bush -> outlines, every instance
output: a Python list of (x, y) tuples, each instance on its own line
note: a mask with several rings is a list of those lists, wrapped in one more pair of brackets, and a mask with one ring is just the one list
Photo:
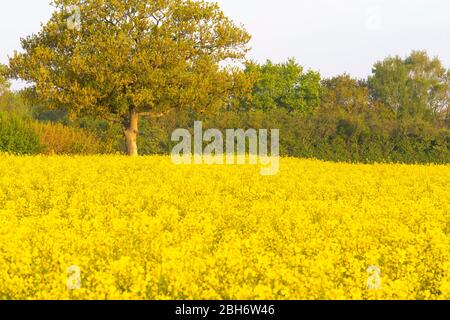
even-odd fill
[(438, 128), (431, 123), (421, 120), (399, 121), (395, 119), (388, 119), (373, 112), (362, 115), (317, 113), (313, 115), (294, 113), (279, 109), (270, 111), (232, 112), (232, 111), (206, 116), (191, 114), (184, 112), (168, 117), (155, 120), (142, 120), (139, 140), (140, 154), (165, 154), (169, 153), (173, 144), (170, 140), (171, 134), (176, 128), (184, 128), (191, 129), (195, 120), (202, 120), (205, 128), (216, 128), (224, 131), (229, 128), (280, 129), (280, 154), (286, 156), (322, 159), (320, 160), (370, 163), (377, 162), (430, 163), (450, 163), (450, 130), (443, 128)]
[(100, 153), (100, 142), (95, 136), (79, 128), (68, 127), (61, 124), (43, 123), (35, 122), (30, 125), (35, 131), (39, 138), (43, 153), (48, 154), (61, 154), (68, 155), (81, 154), (83, 155)]
[(23, 155), (30, 155), (39, 153), (42, 149), (38, 136), (34, 130), (30, 126), (30, 122), (24, 118), (4, 112), (0, 112), (0, 152), (4, 152)]
[[(178, 128), (192, 129), (195, 120), (202, 120), (205, 128), (216, 128), (223, 131), (230, 128), (280, 129), (280, 155), (304, 158), (315, 158), (320, 160), (369, 163), (378, 162), (429, 163), (450, 163), (450, 130), (420, 119), (399, 120), (389, 117), (375, 110), (368, 110), (360, 114), (351, 114), (344, 112), (329, 112), (321, 111), (314, 114), (307, 114), (280, 109), (267, 111), (229, 111), (206, 115), (198, 114), (188, 111), (180, 111), (158, 119), (140, 119), (138, 145), (140, 155), (169, 154), (175, 144), (171, 139), (172, 132)], [(94, 134), (100, 142), (94, 143), (93, 153), (100, 143), (99, 153), (127, 152), (121, 127), (119, 124), (109, 125), (106, 121), (90, 118), (86, 118), (72, 124)], [(89, 146), (88, 141), (83, 144)]]
[(112, 124), (104, 120), (89, 117), (85, 117), (71, 122), (67, 120), (67, 124), (71, 126), (80, 128), (89, 133), (95, 136), (100, 144), (100, 148), (99, 152), (103, 154), (112, 154), (120, 152), (125, 152), (126, 147), (123, 135), (123, 131), (121, 125), (116, 123)]

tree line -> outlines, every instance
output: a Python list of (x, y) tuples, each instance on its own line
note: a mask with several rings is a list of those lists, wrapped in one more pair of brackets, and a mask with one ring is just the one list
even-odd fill
[[(168, 153), (171, 147), (170, 132), (179, 127), (192, 127), (194, 120), (200, 120), (215, 128), (279, 128), (281, 132), (281, 154), (288, 156), (313, 157), (326, 160), (371, 162), (375, 161), (424, 162), (450, 163), (450, 72), (438, 58), (429, 56), (425, 51), (414, 51), (407, 57), (392, 56), (376, 63), (368, 79), (356, 79), (347, 74), (323, 79), (318, 71), (306, 70), (292, 58), (282, 63), (247, 61), (246, 56), (250, 36), (246, 30), (225, 16), (217, 4), (200, 1), (168, 0), (151, 1), (147, 0), (56, 0), (54, 14), (41, 31), (22, 40), (22, 51), (14, 53), (7, 66), (1, 66), (0, 93), (0, 108), (27, 109), (36, 120), (58, 122), (82, 128), (96, 134), (102, 145), (102, 152), (124, 151), (131, 155), (143, 154)], [(17, 94), (8, 90), (8, 78), (25, 80), (31, 85)], [(70, 28), (67, 22), (73, 13), (67, 7), (78, 6), (82, 15), (80, 28)]]

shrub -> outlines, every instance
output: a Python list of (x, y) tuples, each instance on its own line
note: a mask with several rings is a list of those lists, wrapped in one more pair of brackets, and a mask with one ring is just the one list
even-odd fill
[(0, 152), (4, 152), (22, 155), (38, 154), (42, 149), (39, 139), (35, 131), (29, 126), (29, 121), (19, 116), (4, 112), (0, 112)]
[(216, 128), (223, 131), (230, 128), (280, 129), (280, 154), (286, 156), (322, 159), (320, 160), (370, 163), (377, 162), (430, 163), (450, 163), (450, 130), (443, 128), (437, 128), (430, 123), (422, 120), (402, 121), (391, 119), (378, 115), (374, 112), (363, 115), (318, 113), (310, 114), (291, 113), (285, 110), (277, 110), (267, 111), (235, 112), (231, 111), (205, 116), (183, 112), (172, 116), (154, 120), (143, 120), (139, 140), (140, 154), (168, 154), (173, 144), (170, 140), (171, 133), (178, 128), (186, 128), (191, 130), (195, 120), (202, 120), (205, 128)]
[[(158, 119), (141, 119), (138, 141), (139, 153), (143, 155), (160, 154), (169, 154), (175, 143), (171, 141), (171, 133), (178, 128), (192, 129), (195, 120), (202, 120), (205, 128), (216, 128), (223, 131), (230, 128), (280, 129), (280, 155), (304, 158), (314, 158), (322, 160), (371, 163), (376, 162), (431, 163), (450, 163), (450, 130), (420, 119), (399, 120), (390, 118), (375, 110), (368, 110), (360, 114), (351, 114), (343, 112), (318, 112), (314, 114), (306, 114), (279, 109), (267, 111), (227, 111), (206, 115), (198, 114), (188, 111), (180, 111)], [(93, 132), (100, 142), (100, 153), (126, 152), (123, 136), (120, 125), (109, 125), (106, 121), (89, 118), (85, 118), (69, 125), (80, 127), (89, 132)]]
[(80, 128), (68, 127), (61, 124), (43, 123), (35, 122), (31, 124), (40, 140), (40, 144), (42, 145), (42, 152), (46, 154), (63, 154), (67, 155), (80, 154), (84, 155), (100, 153), (100, 143), (96, 136), (93, 135)]
[(104, 120), (90, 117), (84, 117), (74, 121), (67, 121), (66, 123), (74, 127), (78, 127), (94, 135), (99, 140), (100, 146), (100, 153), (105, 154), (112, 154), (120, 152), (126, 152), (126, 147), (125, 142), (123, 136), (123, 130), (120, 124), (114, 123), (110, 123)]

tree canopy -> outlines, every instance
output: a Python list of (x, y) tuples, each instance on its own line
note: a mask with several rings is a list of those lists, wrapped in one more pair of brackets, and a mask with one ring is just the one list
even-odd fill
[(449, 72), (438, 58), (430, 58), (426, 52), (422, 51), (413, 51), (410, 56), (404, 59), (398, 56), (388, 58), (375, 64), (373, 70), (373, 74), (369, 79), (370, 92), (373, 100), (384, 104), (395, 114), (397, 118), (414, 117), (420, 117), (428, 119), (448, 108), (450, 87), (449, 76)]
[[(132, 154), (137, 154), (135, 143), (137, 132), (137, 116), (161, 116), (173, 110), (185, 108), (208, 110), (224, 105), (231, 96), (230, 92), (235, 86), (234, 80), (235, 69), (222, 67), (222, 63), (232, 60), (239, 61), (245, 57), (250, 36), (242, 27), (236, 25), (224, 15), (217, 4), (203, 1), (174, 0), (54, 0), (55, 11), (50, 20), (41, 31), (22, 40), (23, 53), (16, 53), (10, 60), (10, 75), (14, 78), (20, 78), (32, 84), (31, 91), (38, 102), (54, 109), (64, 109), (73, 117), (87, 114), (121, 122), (133, 148)], [(73, 8), (80, 8), (80, 25), (75, 28), (68, 23), (73, 21)]]
[(290, 59), (286, 62), (276, 64), (269, 60), (263, 65), (253, 62), (247, 63), (245, 72), (250, 75), (255, 81), (253, 88), (252, 99), (246, 103), (247, 109), (270, 110), (281, 108), (291, 111), (309, 112), (319, 105), (320, 99), (320, 74), (313, 71), (304, 72), (303, 67), (296, 62), (295, 59)]
[(1, 64), (0, 65), (0, 97), (4, 95), (5, 93), (9, 91), (10, 87), (10, 85), (8, 81), (6, 76), (7, 74), (7, 67)]
[(348, 113), (358, 114), (368, 110), (370, 102), (369, 101), (369, 90), (366, 81), (354, 79), (347, 74), (342, 75), (323, 80), (321, 84), (321, 109), (330, 112), (337, 112), (342, 111)]

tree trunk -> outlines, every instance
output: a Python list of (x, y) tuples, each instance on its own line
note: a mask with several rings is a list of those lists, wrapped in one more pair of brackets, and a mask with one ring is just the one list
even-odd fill
[(127, 151), (129, 156), (138, 156), (137, 138), (138, 132), (138, 113), (134, 109), (130, 111), (130, 115), (129, 126), (125, 131), (125, 135), (127, 146)]

